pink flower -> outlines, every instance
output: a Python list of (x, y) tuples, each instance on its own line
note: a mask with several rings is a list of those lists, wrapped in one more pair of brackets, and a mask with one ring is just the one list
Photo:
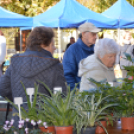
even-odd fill
[(48, 127), (46, 122), (44, 122), (43, 125), (46, 129)]
[(21, 128), (24, 126), (20, 124), (19, 123), (18, 127)]
[(5, 123), (4, 127), (8, 127), (7, 126)]
[(36, 124), (37, 123), (33, 120), (31, 120), (31, 123), (34, 127)]
[(9, 121), (4, 122), (6, 123), (7, 126), (9, 123)]
[(11, 128), (12, 126), (13, 125), (9, 125), (8, 128)]
[(19, 123), (18, 127), (21, 128), (24, 126), (24, 120), (20, 120)]
[(29, 122), (30, 119), (28, 118), (26, 118), (26, 122)]
[(48, 127), (46, 124), (45, 128), (49, 128)]
[(8, 131), (10, 129), (7, 127), (3, 127), (4, 130)]
[(42, 122), (40, 119), (37, 123), (37, 124), (41, 124)]
[(19, 124), (24, 125), (24, 120), (20, 120), (19, 123)]
[(26, 134), (28, 134), (28, 128), (25, 128), (25, 130)]
[(14, 122), (13, 118), (10, 123), (10, 126), (12, 126)]

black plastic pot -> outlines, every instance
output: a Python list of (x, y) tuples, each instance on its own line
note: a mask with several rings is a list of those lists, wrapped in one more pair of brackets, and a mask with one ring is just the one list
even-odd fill
[(88, 127), (86, 128), (82, 128), (81, 130), (81, 134), (95, 134), (96, 127)]

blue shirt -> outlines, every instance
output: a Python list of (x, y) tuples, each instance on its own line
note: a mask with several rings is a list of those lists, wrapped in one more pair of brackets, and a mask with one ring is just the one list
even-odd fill
[[(94, 45), (92, 45), (89, 47), (85, 44), (83, 42), (81, 39), (82, 38), (79, 38), (76, 43), (75, 43), (68, 48), (64, 55), (62, 65), (63, 63), (64, 75), (65, 77), (68, 85), (70, 85), (70, 89), (72, 90), (75, 86), (75, 83), (79, 83), (81, 79), (82, 78), (78, 77), (78, 70), (79, 62), (83, 59), (94, 53)], [(79, 89), (79, 84), (78, 87)]]

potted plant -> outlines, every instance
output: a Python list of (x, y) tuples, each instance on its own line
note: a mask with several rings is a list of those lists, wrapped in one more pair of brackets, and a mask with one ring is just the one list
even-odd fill
[(86, 134), (90, 133), (91, 134), (95, 134), (96, 124), (96, 123), (100, 123), (98, 124), (103, 127), (106, 132), (107, 133), (106, 129), (103, 126), (100, 121), (104, 119), (105, 121), (106, 119), (106, 109), (111, 107), (118, 106), (118, 104), (116, 103), (109, 103), (102, 105), (103, 102), (111, 96), (107, 96), (102, 98), (102, 92), (99, 97), (100, 98), (96, 98), (94, 94), (90, 95), (92, 96), (86, 94), (84, 97), (83, 95), (78, 98), (80, 99), (77, 99), (75, 107), (77, 110), (77, 116), (76, 120), (77, 119), (76, 123), (77, 133)]
[[(27, 103), (26, 101), (27, 105), (27, 109), (23, 109), (25, 108), (21, 107), (21, 116), (23, 120), (26, 120), (28, 118), (30, 121), (33, 120), (37, 122), (38, 120), (39, 113), (38, 115), (37, 113), (37, 109), (36, 111), (37, 107), (37, 100), (38, 90), (38, 86), (36, 83), (35, 86), (34, 97), (33, 102), (31, 102), (26, 90), (26, 89), (23, 83), (21, 83), (24, 89), (26, 95)], [(14, 103), (7, 99), (7, 101), (9, 101), (19, 112), (19, 110), (18, 106), (14, 104)], [(17, 113), (13, 114), (16, 115), (20, 115)]]
[[(44, 102), (43, 104), (42, 102), (45, 100), (42, 101), (42, 97), (39, 99), (38, 108), (38, 112), (39, 116), (38, 117), (41, 122), (40, 121), (39, 127), (42, 132), (48, 132), (46, 133), (56, 134), (54, 125), (53, 124), (51, 120), (50, 121), (48, 117), (47, 119), (46, 113), (47, 113), (44, 108), (45, 106)], [(42, 94), (40, 95), (42, 96)]]
[(121, 123), (122, 129), (125, 129), (130, 130), (134, 129), (134, 113), (133, 115), (134, 111), (134, 92), (133, 83), (126, 82), (127, 78), (126, 79), (122, 84), (122, 86), (118, 87), (115, 93), (116, 101), (119, 103), (120, 107), (116, 107), (115, 110), (116, 116), (120, 117), (121, 119)]
[(72, 134), (73, 132), (73, 127), (75, 124), (76, 116), (77, 114), (76, 109), (74, 109), (73, 105), (75, 97), (75, 91), (77, 90), (70, 91), (70, 89), (68, 86), (68, 91), (67, 95), (64, 95), (60, 92), (55, 93), (57, 94), (52, 93), (52, 91), (42, 82), (41, 82), (46, 88), (49, 91), (50, 95), (51, 96), (45, 96), (40, 94), (40, 96), (44, 99), (41, 99), (41, 104), (43, 101), (44, 105), (40, 105), (43, 106), (40, 108), (44, 110), (45, 117), (54, 124), (56, 132), (56, 134)]
[(118, 87), (116, 97), (118, 99), (116, 99), (119, 103), (121, 107), (120, 108), (118, 107), (117, 109), (118, 113), (121, 118), (121, 123), (122, 129), (125, 129), (130, 130), (134, 129), (134, 113), (133, 115), (134, 111), (134, 76), (133, 78), (134, 74), (134, 65), (133, 67), (134, 60), (130, 55), (126, 53), (127, 54), (125, 54), (128, 61), (128, 62), (133, 63), (129, 65), (131, 66), (124, 66), (124, 69), (128, 71), (127, 76), (127, 78), (122, 79), (122, 85)]
[(0, 126), (0, 133), (3, 134), (53, 134), (51, 133), (43, 133), (39, 130), (41, 129), (35, 128), (34, 129), (34, 125), (32, 121), (31, 124), (32, 126), (33, 124), (33, 128), (28, 128), (25, 126), (24, 125), (25, 121), (23, 120), (19, 121), (18, 126), (18, 128), (17, 128), (13, 126), (14, 120), (13, 119), (10, 121), (6, 121), (4, 125), (2, 126)]
[[(121, 89), (122, 85), (122, 79), (118, 79), (117, 82), (113, 82), (115, 83), (113, 84), (117, 86), (114, 86), (110, 84), (105, 80), (99, 81), (99, 82), (91, 78), (90, 77), (89, 81), (95, 84), (97, 88), (96, 89), (89, 92), (90, 96), (91, 94), (95, 94), (95, 95), (98, 99), (100, 95), (100, 93), (104, 93), (102, 94), (102, 98), (110, 95), (112, 97), (109, 97), (109, 98), (105, 100), (105, 104), (108, 103), (116, 103), (117, 101), (118, 96), (120, 93), (119, 89)], [(119, 104), (118, 108), (117, 106), (115, 107), (111, 107), (107, 109), (107, 111), (108, 115), (112, 116), (112, 118), (110, 117), (112, 121), (108, 122), (110, 123), (107, 123), (112, 125), (113, 121), (118, 121), (120, 117), (119, 115), (119, 111), (116, 109), (122, 109), (122, 108)]]
[[(36, 83), (35, 85), (35, 89), (33, 89), (34, 91), (33, 90), (34, 98), (32, 102), (32, 98), (29, 97), (28, 94), (29, 91), (25, 88), (24, 84), (22, 82), (22, 85), (24, 89), (26, 95), (27, 103), (27, 109), (25, 109), (22, 107), (20, 107), (21, 115), (20, 122), (24, 122), (21, 129), (21, 132), (22, 130), (24, 134), (25, 129), (23, 127), (25, 122), (25, 125), (26, 127), (30, 125), (30, 127), (29, 129), (28, 127), (29, 131), (31, 127), (32, 128), (31, 131), (32, 132), (37, 133), (35, 132), (39, 133), (41, 131), (38, 128), (38, 126), (42, 123), (46, 128), (47, 126), (47, 125), (45, 121), (44, 120), (44, 115), (40, 112), (42, 111), (38, 111), (38, 105), (39, 97), (37, 100), (38, 92), (38, 87), (39, 87)], [(14, 103), (7, 99), (7, 101), (9, 101), (19, 112), (19, 110), (18, 106), (14, 104)], [(14, 115), (20, 116), (19, 113), (14, 113)], [(16, 131), (17, 129), (20, 131), (20, 127), (19, 129), (17, 128), (16, 127)], [(31, 93), (31, 88), (30, 90), (30, 95)]]

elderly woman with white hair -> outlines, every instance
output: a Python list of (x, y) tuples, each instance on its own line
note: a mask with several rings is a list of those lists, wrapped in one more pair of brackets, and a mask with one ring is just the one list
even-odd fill
[(119, 52), (119, 48), (115, 41), (112, 39), (105, 38), (98, 40), (98, 41), (95, 45), (94, 51), (95, 53), (82, 60), (81, 61), (79, 64), (79, 70), (78, 74), (81, 78), (82, 77), (80, 85), (80, 91), (89, 90), (96, 87), (96, 86), (87, 79), (92, 78), (96, 80), (96, 81), (100, 81), (106, 79), (108, 83), (109, 82), (113, 82), (115, 79), (114, 71), (113, 67), (114, 67), (117, 55)]

